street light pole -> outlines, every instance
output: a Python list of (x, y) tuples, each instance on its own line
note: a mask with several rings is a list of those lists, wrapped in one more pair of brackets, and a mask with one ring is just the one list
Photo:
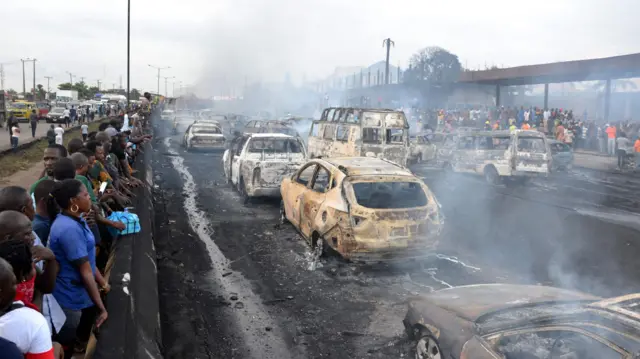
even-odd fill
[(148, 66), (152, 68), (157, 69), (158, 73), (157, 84), (157, 94), (160, 95), (160, 81), (161, 75), (160, 77), (161, 71), (161, 70), (168, 69), (172, 68), (170, 66), (164, 67), (158, 67), (148, 64)]
[(130, 19), (131, 5), (131, 1), (129, 0), (127, 2), (127, 108), (129, 108), (130, 102)]
[(36, 96), (36, 62), (37, 60), (35, 58), (31, 61), (33, 61), (33, 99), (35, 102)]
[(48, 94), (52, 93), (50, 91), (50, 80), (54, 78), (50, 76), (45, 76), (45, 77), (47, 80), (47, 94)]
[(165, 96), (168, 97), (167, 83), (168, 79), (175, 79), (175, 76), (171, 77), (163, 77), (165, 80)]
[(23, 59), (21, 59), (22, 65), (23, 84), (23, 96), (27, 95), (26, 94), (26, 84), (25, 67), (25, 60)]
[(71, 85), (73, 85), (73, 81), (72, 78), (75, 77), (71, 72), (67, 71), (67, 74), (69, 74), (70, 82)]

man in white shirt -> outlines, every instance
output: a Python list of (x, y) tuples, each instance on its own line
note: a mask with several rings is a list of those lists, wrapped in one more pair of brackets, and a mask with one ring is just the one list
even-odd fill
[(65, 108), (62, 115), (63, 120), (67, 127), (69, 126), (70, 120), (70, 111), (69, 109), (65, 107)]
[(63, 143), (63, 136), (65, 131), (64, 130), (61, 126), (62, 125), (58, 124), (54, 131), (56, 135), (56, 144), (58, 144), (62, 145)]
[(84, 143), (85, 142), (87, 141), (88, 133), (88, 126), (85, 121), (81, 126), (81, 131)]

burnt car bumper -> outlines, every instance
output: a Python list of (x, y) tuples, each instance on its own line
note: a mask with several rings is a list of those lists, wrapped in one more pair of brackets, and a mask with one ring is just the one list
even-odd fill
[(258, 188), (253, 188), (249, 194), (250, 196), (255, 197), (280, 197), (280, 187), (256, 187)]
[(421, 259), (434, 255), (440, 239), (432, 239), (428, 245), (420, 246), (402, 247), (370, 248), (360, 248), (343, 254), (344, 258), (355, 262), (366, 263), (381, 263), (379, 262), (389, 263), (402, 262)]

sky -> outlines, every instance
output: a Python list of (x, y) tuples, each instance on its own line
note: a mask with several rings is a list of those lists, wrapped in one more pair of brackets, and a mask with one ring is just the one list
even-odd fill
[[(161, 71), (160, 92), (165, 93), (165, 77), (169, 77), (167, 91), (171, 96), (175, 82), (176, 94), (181, 86), (195, 86), (200, 93), (213, 95), (222, 88), (242, 86), (245, 81), (282, 81), (288, 73), (294, 82), (326, 78), (339, 66), (367, 66), (385, 58), (382, 40), (389, 37), (396, 43), (391, 52), (391, 62), (404, 68), (412, 54), (424, 47), (440, 46), (458, 55), (463, 66), (474, 69), (497, 65), (501, 67), (612, 56), (640, 52), (639, 31), (640, 0), (548, 0), (526, 1), (500, 0), (394, 0), (296, 0), (179, 0), (131, 0), (131, 87), (156, 92), (158, 71), (148, 65), (172, 68)], [(71, 72), (74, 82), (82, 80), (95, 87), (98, 80), (107, 88), (126, 86), (127, 1), (121, 0), (100, 2), (81, 0), (31, 0), (6, 2), (2, 7), (3, 35), (0, 39), (0, 63), (4, 64), (5, 88), (22, 89), (21, 58), (36, 58), (36, 83), (47, 86), (46, 76), (52, 76), (51, 88), (68, 81)], [(33, 81), (31, 64), (27, 64), (26, 82), (28, 91)]]

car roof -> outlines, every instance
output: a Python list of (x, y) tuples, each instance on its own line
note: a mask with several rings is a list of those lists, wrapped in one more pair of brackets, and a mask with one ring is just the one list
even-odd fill
[(401, 166), (390, 161), (373, 157), (336, 157), (322, 159), (332, 165), (344, 169), (349, 176), (383, 175), (414, 176), (409, 170)]
[(293, 136), (280, 133), (249, 133), (248, 136), (254, 138), (296, 138)]

